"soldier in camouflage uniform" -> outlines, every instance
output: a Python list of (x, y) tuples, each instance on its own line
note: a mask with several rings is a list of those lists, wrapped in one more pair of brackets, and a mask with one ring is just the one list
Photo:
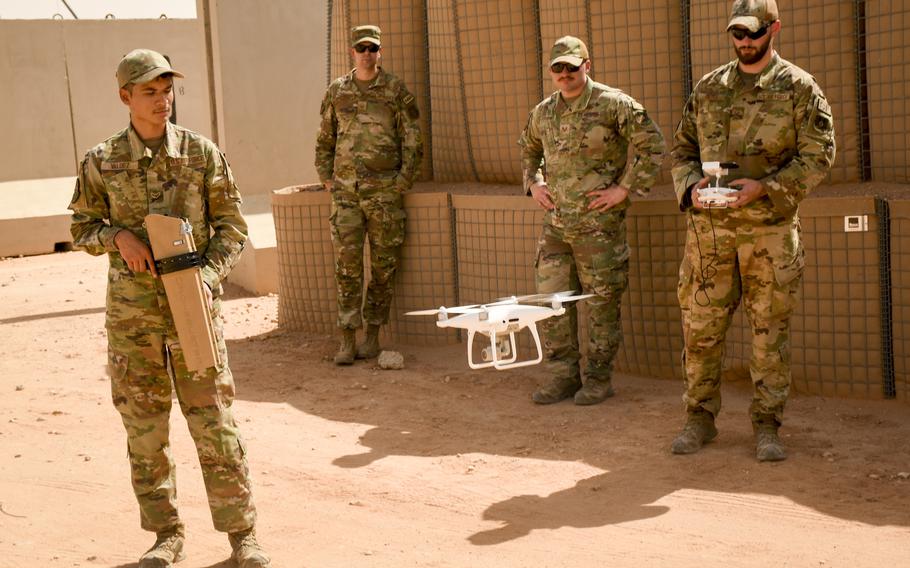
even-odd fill
[[(139, 503), (142, 528), (157, 533), (156, 543), (139, 561), (140, 568), (169, 566), (183, 558), (184, 528), (177, 511), (174, 463), (169, 446), (169, 420), (173, 387), (197, 449), (215, 529), (228, 533), (234, 560), (244, 568), (269, 566), (269, 561), (256, 542), (254, 527), (256, 516), (244, 448), (231, 408), (235, 387), (227, 361), (221, 321), (220, 284), (237, 261), (247, 237), (247, 226), (239, 210), (241, 199), (223, 154), (205, 137), (169, 123), (173, 100), (173, 77), (183, 77), (157, 52), (139, 49), (128, 53), (116, 70), (121, 101), (130, 108), (130, 126), (90, 150), (79, 167), (75, 192), (69, 208), (73, 211), (71, 231), (77, 247), (93, 255), (108, 254), (109, 262), (106, 322), (113, 401), (126, 429), (134, 492)], [(215, 333), (223, 365), (192, 373), (187, 369), (164, 288), (156, 270), (143, 220), (150, 212), (188, 219), (198, 251), (204, 259), (202, 275), (212, 310)]]
[[(334, 359), (337, 365), (351, 365), (355, 358), (373, 358), (379, 353), (379, 330), (388, 320), (393, 288), (393, 278), (398, 266), (405, 232), (405, 216), (402, 193), (410, 188), (419, 172), (422, 155), (421, 135), (418, 124), (419, 113), (414, 96), (408, 91), (403, 82), (377, 65), (381, 57), (380, 29), (376, 26), (366, 25), (353, 28), (351, 34), (351, 54), (356, 64), (355, 70), (331, 82), (321, 106), (321, 124), (316, 146), (316, 167), (321, 181), (332, 194), (331, 225), (335, 259), (339, 327), (342, 333), (341, 346)], [(364, 303), (363, 290), (364, 272), (363, 251), (365, 237), (370, 239), (370, 279)], [(367, 325), (364, 342), (355, 347), (355, 332), (365, 321)]]
[[(720, 384), (725, 335), (737, 306), (742, 298), (752, 329), (751, 377), (755, 388), (750, 412), (756, 439), (756, 456), (761, 461), (777, 461), (787, 457), (778, 435), (790, 382), (789, 318), (796, 304), (804, 263), (797, 206), (827, 174), (835, 157), (835, 139), (830, 106), (812, 76), (779, 56), (772, 47), (781, 25), (775, 0), (736, 0), (728, 27), (737, 59), (705, 75), (694, 88), (675, 134), (672, 175), (681, 210), (688, 212), (687, 242), (678, 285), (685, 344), (683, 363), (687, 389), (684, 398), (688, 417), (685, 427), (671, 445), (672, 453), (693, 453), (718, 434), (713, 422), (721, 407)], [(734, 162), (739, 165), (720, 184), (736, 188), (735, 199), (726, 209), (706, 209), (693, 193), (709, 184), (701, 165), (707, 161)]]
[[(597, 404), (613, 394), (611, 382), (612, 362), (622, 340), (620, 302), (628, 282), (629, 251), (625, 221), (630, 193), (646, 194), (656, 180), (665, 144), (660, 131), (639, 103), (619, 90), (594, 82), (588, 75), (591, 65), (585, 44), (576, 37), (567, 36), (557, 40), (551, 50), (549, 71), (557, 91), (534, 108), (520, 139), (525, 189), (546, 212), (536, 260), (536, 285), (540, 294), (579, 289), (596, 296), (588, 300), (589, 307), (587, 364), (584, 385), (581, 380), (576, 306), (567, 306), (565, 315), (544, 320), (542, 330), (548, 368), (555, 378), (533, 394), (532, 400), (539, 404), (550, 404), (572, 396), (578, 405)], [(627, 156), (632, 146), (631, 163)]]

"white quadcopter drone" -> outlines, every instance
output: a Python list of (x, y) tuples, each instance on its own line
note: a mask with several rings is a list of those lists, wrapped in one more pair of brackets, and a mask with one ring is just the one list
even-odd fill
[(720, 181), (722, 177), (728, 174), (730, 169), (737, 169), (739, 164), (732, 162), (703, 162), (702, 169), (705, 175), (714, 178), (713, 186), (710, 182), (708, 186), (704, 188), (698, 189), (698, 200), (706, 208), (726, 208), (729, 204), (737, 199), (735, 195), (738, 190), (726, 187), (720, 187)]
[[(547, 318), (565, 313), (564, 303), (589, 298), (592, 294), (576, 295), (573, 290), (551, 294), (539, 294), (502, 298), (488, 304), (431, 309), (408, 312), (405, 315), (437, 315), (436, 325), (441, 328), (451, 327), (465, 329), (468, 333), (467, 350), (468, 364), (471, 369), (480, 369), (490, 367), (501, 370), (537, 364), (543, 360), (543, 354), (536, 323)], [(537, 355), (535, 359), (518, 361), (515, 333), (527, 327), (536, 343)], [(475, 362), (473, 355), (473, 341), (476, 333), (489, 337), (491, 344), (481, 350), (482, 363)], [(550, 304), (546, 305), (530, 305), (526, 304)]]

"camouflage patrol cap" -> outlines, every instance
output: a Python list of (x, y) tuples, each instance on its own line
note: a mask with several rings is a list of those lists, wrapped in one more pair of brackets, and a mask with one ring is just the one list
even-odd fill
[(583, 41), (578, 38), (571, 36), (565, 36), (556, 40), (550, 51), (550, 66), (561, 61), (575, 66), (579, 66), (590, 57), (587, 48)]
[(779, 14), (777, 5), (775, 0), (735, 0), (733, 3), (731, 19), (726, 29), (727, 31), (736, 26), (741, 26), (746, 28), (753, 33), (765, 25), (775, 22), (779, 19)]
[(374, 25), (363, 25), (352, 28), (351, 33), (351, 47), (353, 47), (360, 43), (372, 43), (376, 45), (381, 45), (380, 37), (381, 35), (381, 31), (379, 27)]
[(123, 57), (118, 66), (116, 74), (118, 86), (122, 88), (130, 83), (139, 84), (150, 81), (164, 74), (169, 73), (179, 78), (184, 78), (183, 74), (173, 69), (165, 57), (159, 53), (148, 49), (135, 49)]

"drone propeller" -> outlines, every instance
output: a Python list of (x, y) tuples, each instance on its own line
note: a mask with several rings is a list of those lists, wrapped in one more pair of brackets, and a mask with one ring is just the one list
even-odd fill
[(479, 305), (468, 305), (466, 306), (448, 307), (440, 306), (439, 308), (413, 311), (404, 313), (407, 315), (436, 315), (445, 313), (446, 314), (460, 314), (473, 313), (481, 310)]
[(504, 300), (512, 300), (516, 302), (531, 303), (570, 302), (592, 297), (594, 294), (579, 294), (578, 296), (574, 290), (569, 290), (548, 294), (533, 294), (501, 299)]

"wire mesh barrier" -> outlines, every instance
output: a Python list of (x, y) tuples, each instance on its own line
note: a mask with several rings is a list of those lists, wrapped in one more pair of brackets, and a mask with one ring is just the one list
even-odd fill
[(433, 119), (434, 173), (438, 181), (478, 181), (494, 183), (514, 183), (520, 179), (520, 159), (517, 141), (531, 107), (539, 101), (539, 54), (536, 47), (536, 25), (535, 2), (528, 0), (505, 2), (485, 2), (428, 0), (430, 71), (434, 102)]
[[(857, 116), (856, 69), (856, 49), (852, 0), (812, 0), (804, 2), (779, 3), (781, 30), (774, 47), (783, 58), (799, 66), (814, 76), (831, 104), (836, 130), (837, 158), (829, 176), (829, 181), (855, 181), (860, 179), (859, 151), (860, 145)], [(735, 58), (730, 36), (724, 32), (728, 21), (731, 3), (727, 0), (700, 0), (691, 4), (691, 30), (690, 35), (693, 84), (713, 69)]]
[(910, 76), (910, 60), (906, 56), (906, 38), (910, 31), (910, 3), (905, 0), (879, 0), (872, 2), (858, 2), (864, 9), (865, 51), (867, 75), (859, 78), (861, 87), (868, 92), (868, 131), (870, 146), (872, 179), (879, 181), (910, 182)]
[(892, 310), (892, 340), (894, 360), (895, 396), (902, 400), (910, 400), (910, 200), (890, 201), (891, 230), (890, 234)]
[(332, 333), (336, 327), (336, 294), (334, 276), (334, 258), (329, 223), (331, 196), (316, 185), (289, 187), (272, 193), (272, 209), (276, 232), (279, 280), (279, 325), (284, 328), (321, 333)]
[(680, 311), (676, 292), (679, 275), (679, 267), (684, 251), (686, 222), (675, 201), (635, 202), (627, 219), (628, 238), (632, 253), (630, 260), (629, 289), (623, 300), (622, 315), (624, 340), (616, 359), (617, 370), (647, 376), (681, 378), (680, 355), (683, 345), (682, 341)]
[(404, 203), (407, 213), (406, 237), (401, 260), (401, 267), (396, 277), (394, 298), (391, 306), (389, 334), (400, 342), (415, 345), (439, 345), (458, 342), (457, 332), (437, 328), (433, 317), (419, 317), (403, 315), (409, 311), (458, 305), (453, 222), (453, 210), (450, 196), (445, 193), (406, 194)]
[(360, 2), (348, 0), (329, 0), (332, 19), (330, 33), (331, 41), (330, 64), (333, 79), (349, 72), (354, 66), (350, 56), (350, 28), (360, 25), (378, 25), (382, 30), (382, 53), (380, 64), (383, 68), (403, 80), (406, 86), (415, 97), (421, 114), (420, 125), (426, 139), (424, 160), (421, 170), (421, 179), (432, 179), (432, 146), (429, 142), (431, 129), (429, 120), (431, 115), (428, 68), (427, 70), (427, 22), (426, 5), (423, 0), (387, 0), (368, 2)]
[[(671, 140), (688, 94), (684, 91), (682, 50), (680, 49), (682, 32), (681, 13), (678, 0), (662, 0), (655, 2), (591, 2), (592, 43), (597, 54), (597, 59), (592, 55), (592, 75), (596, 80), (624, 91), (642, 104), (651, 118), (659, 127), (667, 140)], [(669, 170), (670, 164), (666, 159), (657, 183), (667, 183), (671, 181)], [(544, 49), (550, 49), (545, 43)]]
[[(801, 217), (803, 241), (807, 252), (801, 299), (791, 321), (791, 352), (794, 389), (808, 393), (859, 398), (910, 397), (910, 269), (910, 201), (892, 204), (890, 234), (879, 234), (881, 209), (873, 197), (861, 198), (813, 198), (803, 203)], [(407, 234), (387, 338), (404, 344), (439, 345), (459, 341), (457, 332), (437, 329), (432, 318), (404, 316), (410, 310), (486, 302), (500, 297), (534, 292), (534, 260), (542, 213), (531, 200), (521, 197), (459, 196), (437, 193), (406, 195)], [(679, 378), (682, 341), (676, 287), (685, 238), (685, 217), (672, 201), (643, 201), (634, 203), (627, 219), (631, 256), (629, 293), (622, 299), (624, 343), (616, 359), (617, 370), (647, 376)], [(327, 220), (330, 198), (326, 192), (281, 191), (273, 199), (279, 250), (279, 321), (283, 327), (332, 334), (335, 310), (332, 251)], [(741, 306), (728, 333), (724, 373), (748, 378), (752, 334)], [(889, 289), (882, 289), (882, 238), (890, 243), (892, 268)], [(883, 301), (893, 294), (893, 339), (884, 332), (890, 329), (890, 310), (883, 310)], [(580, 338), (583, 351), (587, 339), (584, 302), (580, 311)], [(527, 333), (521, 335), (520, 350), (531, 348)]]

